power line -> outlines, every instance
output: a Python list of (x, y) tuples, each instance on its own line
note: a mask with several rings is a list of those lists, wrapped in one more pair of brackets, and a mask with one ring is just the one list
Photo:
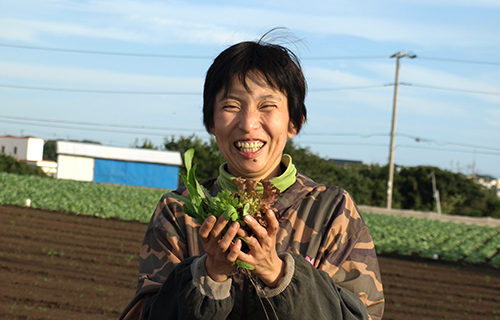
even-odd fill
[[(196, 92), (166, 91), (147, 91), (125, 90), (103, 90), (87, 89), (67, 88), (55, 87), (33, 86), (16, 85), (4, 84), (0, 84), (0, 88), (46, 91), (65, 92), (84, 93), (107, 94), (139, 95), (184, 95), (201, 96), (202, 92)], [(400, 82), (400, 85), (424, 88), (429, 89), (477, 94), (486, 95), (500, 95), (500, 92), (483, 91), (446, 87), (435, 86), (416, 84), (404, 82)], [(333, 91), (354, 90), (358, 90), (394, 86), (394, 84), (390, 84), (344, 87), (332, 88), (310, 89), (309, 92), (324, 92)]]
[[(143, 95), (193, 95), (200, 96), (203, 94), (200, 92), (187, 92), (165, 91), (136, 91), (114, 90), (100, 90), (88, 89), (66, 88), (55, 87), (33, 86), (14, 85), (6, 84), (0, 84), (0, 88), (23, 89), (27, 90), (50, 91), (65, 92), (86, 93), (109, 94)], [(390, 86), (393, 84), (385, 84), (383, 85), (360, 86), (346, 87), (335, 88), (321, 89), (314, 89), (308, 91), (310, 92), (340, 91), (343, 90), (357, 90), (362, 89), (382, 87)]]
[[(46, 51), (81, 54), (103, 55), (122, 56), (136, 57), (157, 58), (184, 59), (213, 59), (214, 56), (195, 55), (175, 54), (161, 54), (143, 53), (131, 52), (109, 51), (74, 49), (49, 47), (35, 46), (22, 45), (4, 44), (0, 43), (0, 47), (30, 50)], [(390, 57), (383, 55), (378, 56), (320, 56), (302, 57), (301, 60), (363, 60), (386, 59)], [(500, 62), (474, 60), (454, 59), (435, 57), (427, 57), (419, 55), (419, 59), (459, 63), (493, 65), (500, 65)]]
[(33, 50), (46, 51), (58, 52), (71, 53), (83, 54), (102, 55), (125, 56), (136, 57), (161, 58), (184, 59), (213, 59), (213, 56), (200, 56), (164, 54), (133, 53), (110, 51), (81, 50), (73, 49), (55, 48), (49, 47), (27, 46), (22, 45), (18, 45), (0, 44), (0, 47), (7, 47), (12, 48)]
[(472, 60), (452, 59), (447, 58), (429, 57), (423, 57), (420, 55), (417, 57), (420, 59), (427, 60), (431, 60), (447, 62), (463, 63), (476, 64), (495, 65), (500, 65), (500, 62), (482, 61)]
[(84, 93), (112, 94), (138, 95), (194, 95), (201, 96), (201, 92), (187, 92), (165, 91), (136, 91), (114, 90), (100, 90), (86, 89), (66, 88), (54, 87), (32, 86), (11, 85), (7, 84), (0, 84), (0, 87), (4, 88), (21, 89), (47, 91), (69, 92)]
[(423, 88), (439, 90), (450, 91), (466, 93), (470, 93), (486, 95), (500, 95), (500, 92), (494, 92), (484, 91), (474, 90), (462, 89), (446, 87), (435, 86), (425, 85), (416, 84), (403, 82), (400, 82), (400, 85), (410, 86)]
[(312, 133), (302, 132), (299, 134), (309, 136), (355, 136), (363, 138), (369, 138), (377, 136), (389, 136), (389, 134), (385, 133), (373, 133), (369, 134), (351, 133), (343, 133), (345, 132), (339, 133), (320, 133), (314, 132)]
[(301, 60), (366, 60), (383, 59), (387, 59), (390, 57), (386, 56), (325, 56), (323, 57), (319, 56), (315, 57), (314, 56), (310, 57), (302, 57)]
[[(441, 148), (433, 147), (417, 146), (396, 144), (396, 148), (422, 149), (426, 150), (443, 151), (455, 152), (464, 153), (472, 153), (490, 155), (500, 155), (500, 151), (498, 152), (483, 151), (471, 150), (457, 149)], [(387, 144), (381, 144), (359, 143), (344, 142), (330, 141), (300, 141), (301, 144), (308, 145), (331, 145), (354, 146), (379, 147), (387, 148)]]
[(363, 143), (356, 143), (348, 142), (330, 141), (300, 141), (301, 144), (306, 144), (325, 145), (335, 145), (354, 146), (363, 146), (382, 147), (387, 147), (387, 144), (383, 144)]
[(499, 155), (500, 157), (500, 152), (493, 152), (483, 151), (471, 150), (455, 149), (451, 149), (437, 148), (420, 146), (402, 145), (397, 145), (397, 148), (401, 148), (422, 149), (426, 150), (443, 151), (455, 152), (464, 153), (473, 153), (489, 155)]
[(166, 129), (170, 130), (191, 131), (203, 131), (205, 130), (182, 128), (170, 128), (154, 126), (146, 126), (142, 125), (140, 126), (132, 125), (112, 124), (108, 124), (89, 122), (62, 120), (47, 119), (33, 118), (20, 117), (2, 116), (0, 114), (0, 118), (15, 120), (20, 120), (40, 122), (56, 123), (69, 124), (81, 125), (94, 126), (115, 127), (122, 128), (148, 129), (155, 129), (162, 130)]
[[(4, 47), (11, 48), (31, 50), (46, 51), (82, 54), (102, 55), (125, 56), (136, 57), (159, 58), (186, 59), (213, 59), (215, 56), (189, 55), (161, 54), (140, 53), (109, 51), (87, 50), (48, 47), (34, 46), (20, 45), (2, 44), (0, 42), (0, 47)], [(300, 60), (354, 60), (377, 59), (387, 59), (387, 56), (340, 56), (336, 57), (332, 56), (326, 56), (324, 57), (305, 57)]]
[(321, 92), (332, 91), (351, 90), (365, 89), (374, 88), (378, 88), (383, 87), (392, 86), (395, 84), (381, 84), (377, 85), (357, 86), (347, 87), (331, 88), (313, 89), (307, 90), (310, 92)]
[[(5, 123), (27, 125), (41, 127), (59, 128), (86, 131), (96, 131), (110, 133), (138, 134), (142, 134), (164, 136), (166, 131), (202, 132), (206, 132), (204, 129), (186, 128), (176, 128), (148, 126), (121, 125), (115, 124), (104, 124), (64, 121), (41, 119), (36, 119), (0, 116), (0, 122)], [(160, 130), (164, 133), (149, 131), (140, 131), (143, 130)], [(97, 128), (93, 128), (79, 127), (81, 126), (86, 126), (99, 127)], [(119, 128), (118, 130), (108, 128)], [(121, 130), (119, 129), (128, 129), (127, 131)], [(129, 130), (140, 130), (133, 132)], [(7, 120), (1, 120), (3, 119), (9, 119)], [(100, 127), (106, 127), (104, 128), (98, 128)]]
[(453, 145), (462, 147), (480, 149), (491, 150), (500, 152), (500, 148), (496, 148), (485, 146), (475, 145), (462, 143), (452, 142), (442, 142), (435, 140), (426, 138), (422, 138), (407, 134), (402, 133), (398, 133), (398, 136), (402, 136), (413, 139), (417, 142), (425, 142), (435, 144), (439, 146)]
[[(111, 128), (143, 130), (179, 131), (192, 132), (206, 132), (201, 128), (188, 128), (138, 125), (128, 125), (77, 121), (50, 119), (45, 119), (25, 117), (17, 117), (0, 115), (0, 122), (4, 123), (21, 124), (45, 127), (59, 127), (69, 129), (110, 132), (115, 133), (128, 133), (135, 134), (141, 132), (115, 131), (108, 129)], [(482, 149), (500, 152), (500, 148), (454, 142), (446, 141), (439, 141), (434, 139), (424, 138), (404, 133), (396, 133), (397, 136), (409, 138), (418, 142), (423, 142), (435, 144), (441, 146), (452, 145), (467, 148)], [(386, 133), (369, 133), (365, 134), (361, 133), (331, 132), (302, 132), (301, 135), (306, 136), (335, 136), (344, 137), (348, 136), (364, 138), (381, 137), (386, 137), (390, 135)], [(351, 142), (323, 141), (316, 141), (314, 142), (306, 142), (309, 144), (332, 144), (351, 145)], [(85, 126), (90, 127), (103, 127), (107, 129), (98, 130), (94, 128), (85, 128)], [(377, 144), (362, 144), (369, 146), (373, 146)], [(387, 144), (380, 144), (380, 146), (387, 146)], [(162, 134), (154, 133), (157, 136)]]

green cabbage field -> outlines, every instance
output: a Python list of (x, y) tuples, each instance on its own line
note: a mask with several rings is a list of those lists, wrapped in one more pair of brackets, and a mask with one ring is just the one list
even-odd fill
[[(500, 227), (492, 227), (425, 219), (394, 216), (363, 212), (363, 216), (373, 236), (378, 253), (395, 253), (401, 255), (475, 264), (486, 264), (500, 269)], [(134, 220), (147, 223), (158, 201), (167, 190), (63, 180), (18, 175), (0, 172), (0, 205), (25, 205), (26, 198), (31, 200), (31, 207), (35, 208), (96, 216), (106, 218), (116, 218), (126, 220)]]
[(436, 259), (455, 262), (459, 261), (472, 264), (488, 264), (496, 268), (500, 268), (500, 227), (481, 226), (472, 224), (449, 222), (428, 219), (386, 215), (371, 213), (363, 213), (363, 217), (370, 230), (375, 243), (378, 253), (395, 253), (406, 256), (418, 256), (424, 258)]
[(21, 206), (25, 204), (26, 199), (31, 199), (31, 207), (35, 208), (96, 216), (106, 218), (117, 218), (125, 220), (134, 220), (144, 222), (149, 222), (152, 213), (161, 197), (167, 190), (96, 183), (66, 180), (60, 180), (12, 174), (0, 172), (0, 205), (4, 204)]

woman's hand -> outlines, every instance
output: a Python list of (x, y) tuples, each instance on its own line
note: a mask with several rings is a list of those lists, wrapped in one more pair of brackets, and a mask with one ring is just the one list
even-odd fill
[(219, 282), (224, 281), (229, 278), (229, 274), (235, 270), (236, 266), (235, 262), (241, 251), (241, 240), (237, 240), (233, 243), (234, 238), (240, 229), (240, 225), (236, 222), (232, 223), (222, 238), (222, 233), (228, 222), (222, 214), (217, 221), (213, 215), (207, 218), (200, 228), (199, 234), (207, 256), (205, 266), (208, 274), (213, 280)]
[(279, 228), (279, 224), (272, 209), (266, 212), (266, 216), (268, 223), (268, 227), (267, 229), (263, 227), (253, 218), (249, 215), (245, 217), (245, 222), (253, 231), (253, 236), (243, 238), (251, 243), (249, 244), (250, 251), (247, 253), (241, 252), (238, 257), (241, 261), (247, 262), (256, 268), (251, 272), (259, 277), (267, 286), (272, 288), (277, 286), (278, 281), (284, 276), (285, 263), (278, 257), (276, 250), (276, 236)]

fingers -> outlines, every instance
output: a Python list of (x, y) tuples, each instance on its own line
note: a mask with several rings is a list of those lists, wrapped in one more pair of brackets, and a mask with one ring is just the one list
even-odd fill
[(261, 226), (254, 218), (249, 215), (245, 216), (244, 220), (247, 225), (251, 228), (255, 236), (261, 241), (268, 237), (273, 237), (277, 234), (279, 227), (279, 223), (276, 218), (275, 213), (271, 210), (266, 210), (266, 216), (268, 223), (267, 229)]
[(269, 234), (272, 235), (276, 235), (279, 228), (279, 223), (274, 212), (271, 210), (267, 210), (266, 212), (266, 216), (268, 223), (268, 227), (267, 229)]
[(214, 248), (218, 247), (221, 252), (227, 251), (232, 244), (234, 238), (240, 231), (240, 226), (238, 222), (234, 222), (225, 230), (227, 226), (228, 222), (221, 214), (218, 220), (213, 216), (208, 217), (202, 225), (199, 230), (199, 234), (204, 244), (206, 250), (210, 247)]
[(218, 239), (221, 237), (222, 233), (228, 222), (229, 221), (225, 220), (223, 216), (221, 215), (217, 221), (215, 217), (216, 216), (209, 216), (205, 221), (200, 228), (199, 233), (200, 237), (204, 240), (208, 240), (209, 237), (216, 238), (214, 239)]
[(214, 238), (220, 238), (222, 235), (222, 233), (228, 222), (224, 217), (222, 214), (217, 221), (217, 222), (211, 231), (210, 235)]
[(216, 218), (213, 216), (209, 216), (204, 222), (201, 226), (199, 230), (199, 234), (202, 239), (207, 239), (216, 221)]
[(219, 241), (218, 245), (221, 250), (224, 251), (228, 250), (232, 243), (235, 236), (240, 228), (240, 227), (239, 223), (235, 222), (234, 222), (230, 225), (229, 229), (226, 232), (223, 238)]
[(242, 243), (243, 242), (239, 239), (237, 239), (234, 244), (233, 243), (230, 247), (230, 249), (227, 255), (227, 258), (229, 261), (234, 263), (237, 259), (241, 251)]

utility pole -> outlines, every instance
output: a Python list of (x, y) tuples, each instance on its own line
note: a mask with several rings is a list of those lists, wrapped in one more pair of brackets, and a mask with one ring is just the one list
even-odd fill
[(429, 177), (431, 177), (432, 181), (433, 192), (433, 196), (435, 200), (436, 204), (436, 210), (438, 214), (441, 214), (440, 198), (439, 194), (439, 190), (437, 190), (436, 183), (435, 174), (433, 170), (428, 176)]
[(387, 186), (387, 209), (391, 209), (392, 207), (393, 175), (394, 177), (394, 163), (395, 141), (396, 128), (397, 106), (397, 102), (399, 82), (399, 77), (400, 59), (404, 57), (411, 58), (411, 59), (416, 58), (416, 54), (410, 54), (405, 51), (394, 54), (389, 58), (396, 58), (396, 65), (395, 86), (393, 102), (392, 124), (391, 131), (390, 147), (389, 158), (389, 174)]

